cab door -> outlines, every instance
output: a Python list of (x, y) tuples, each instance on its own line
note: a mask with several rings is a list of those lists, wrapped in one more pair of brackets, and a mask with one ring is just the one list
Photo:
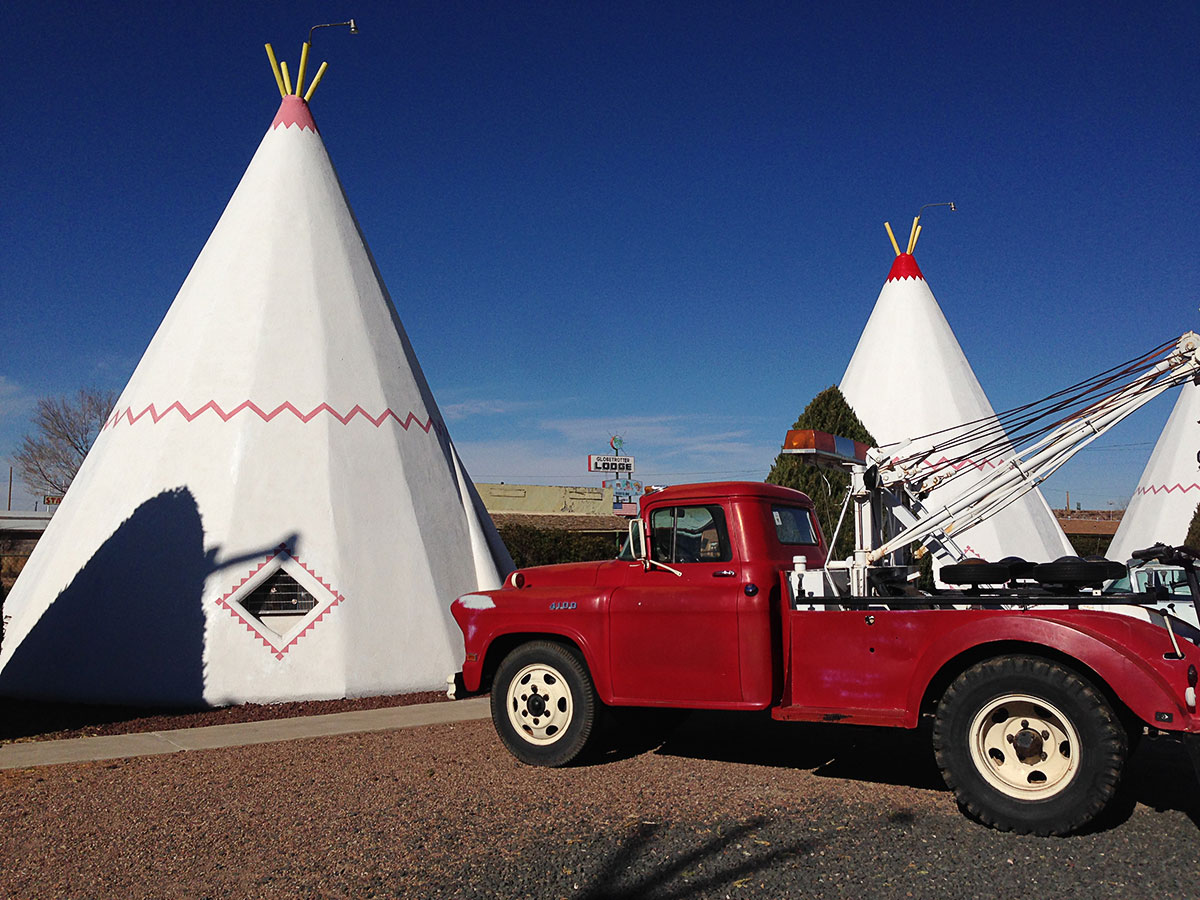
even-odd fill
[(652, 559), (672, 568), (680, 574), (656, 566), (631, 568), (626, 584), (614, 591), (610, 603), (610, 650), (614, 700), (623, 701), (669, 703), (673, 702), (738, 703), (742, 698), (739, 665), (738, 617), (743, 570), (729, 539), (725, 511), (719, 503), (654, 508), (650, 513), (649, 555)]

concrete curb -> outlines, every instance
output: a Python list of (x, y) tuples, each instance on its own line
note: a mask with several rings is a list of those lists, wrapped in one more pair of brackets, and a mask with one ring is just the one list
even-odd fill
[(308, 738), (486, 719), (490, 714), (488, 697), (478, 697), (473, 699), (245, 723), (219, 725), (167, 731), (4, 744), (0, 748), (0, 770), (221, 748)]

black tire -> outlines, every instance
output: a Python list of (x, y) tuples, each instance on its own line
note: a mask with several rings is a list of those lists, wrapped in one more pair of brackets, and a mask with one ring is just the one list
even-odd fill
[(1039, 564), (1034, 567), (1033, 576), (1041, 585), (1058, 585), (1066, 587), (1099, 587), (1107, 580), (1123, 575), (1126, 571), (1124, 566), (1107, 560), (1086, 560), (1076, 557), (1062, 557), (1053, 562)]
[(496, 673), (491, 692), (491, 712), (494, 725), (502, 741), (515, 758), (527, 764), (554, 767), (567, 765), (583, 752), (593, 734), (598, 704), (592, 680), (585, 665), (576, 652), (564, 646), (547, 641), (536, 641), (519, 646), (504, 659)]
[(1130, 745), (1125, 728), (1103, 694), (1082, 676), (1057, 663), (1031, 655), (990, 659), (968, 669), (951, 684), (939, 703), (933, 733), (933, 746), (944, 779), (967, 814), (989, 827), (1022, 834), (1061, 835), (1074, 831), (1096, 818), (1115, 794)]
[(1036, 564), (1015, 556), (1006, 557), (999, 561), (1001, 565), (1007, 565), (1012, 579), (1026, 579), (1031, 577)]
[(991, 563), (981, 560), (968, 560), (963, 562), (943, 567), (939, 574), (939, 579), (946, 584), (970, 585), (1003, 584), (1010, 580), (1011, 574), (1008, 565), (1001, 563)]
[(1085, 561), (1092, 563), (1095, 568), (1103, 572), (1105, 581), (1126, 576), (1128, 575), (1127, 567), (1123, 564), (1106, 558), (1102, 556), (1088, 556)]

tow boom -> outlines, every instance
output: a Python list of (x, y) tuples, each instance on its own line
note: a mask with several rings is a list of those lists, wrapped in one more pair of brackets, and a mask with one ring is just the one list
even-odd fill
[[(986, 519), (1040, 484), (1075, 454), (1138, 409), (1167, 390), (1200, 374), (1200, 336), (1190, 331), (1181, 336), (1170, 353), (1126, 387), (1078, 412), (1034, 444), (1016, 453), (1001, 466), (966, 487), (958, 496), (934, 509), (925, 509), (921, 499), (942, 480), (937, 474), (930, 476), (917, 470), (920, 463), (897, 464), (894, 458), (875, 448), (868, 455), (868, 462), (877, 465), (878, 490), (896, 486), (906, 494), (917, 520), (875, 548), (866, 548), (866, 562), (875, 563), (893, 551), (919, 540), (961, 532)], [(867, 528), (865, 537), (874, 532)]]

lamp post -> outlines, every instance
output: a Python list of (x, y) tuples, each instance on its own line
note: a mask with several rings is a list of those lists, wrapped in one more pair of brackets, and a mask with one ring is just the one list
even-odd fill
[(359, 32), (354, 19), (337, 23), (326, 23), (315, 25), (310, 28), (310, 32), (308, 42), (311, 45), (313, 38), (313, 32), (319, 28), (348, 26), (351, 34), (357, 35)]

